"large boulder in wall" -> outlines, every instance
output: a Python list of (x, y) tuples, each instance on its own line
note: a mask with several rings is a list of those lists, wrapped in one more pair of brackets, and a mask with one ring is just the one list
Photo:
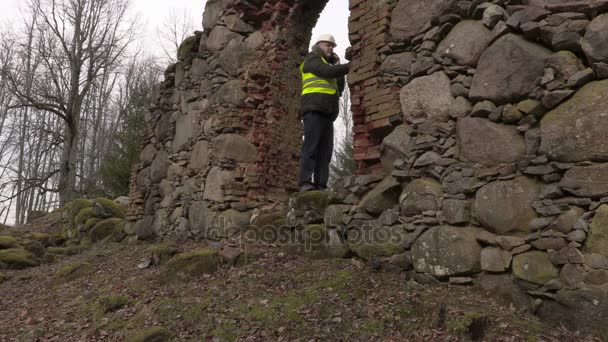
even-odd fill
[(218, 52), (225, 48), (230, 42), (235, 39), (242, 40), (242, 36), (239, 34), (232, 31), (224, 26), (216, 26), (211, 32), (208, 38), (206, 43), (207, 47), (210, 52)]
[(179, 117), (176, 121), (176, 134), (172, 144), (173, 152), (178, 152), (185, 149), (186, 147), (190, 146), (194, 133), (196, 125), (195, 118), (193, 114), (189, 114)]
[(204, 199), (213, 201), (220, 202), (224, 201), (224, 188), (229, 184), (233, 183), (234, 179), (234, 171), (221, 169), (219, 166), (212, 168), (207, 177), (205, 183)]
[(247, 95), (243, 89), (243, 85), (240, 81), (235, 79), (227, 82), (220, 87), (210, 98), (210, 104), (220, 104), (224, 105), (231, 104), (235, 106), (239, 106), (243, 104)]
[(566, 172), (559, 184), (562, 189), (577, 196), (582, 197), (600, 198), (608, 196), (608, 163), (585, 166), (575, 166)]
[(210, 146), (209, 142), (204, 140), (200, 140), (194, 145), (193, 150), (191, 154), (189, 167), (195, 170), (200, 170), (205, 168), (208, 166), (210, 159), (210, 150), (209, 146)]
[(215, 157), (221, 159), (231, 159), (237, 162), (249, 162), (255, 160), (257, 156), (257, 149), (246, 139), (244, 137), (237, 134), (223, 134), (216, 137), (213, 141), (213, 147), (212, 152)]
[(212, 29), (216, 25), (224, 10), (233, 5), (236, 0), (207, 0), (205, 8), (203, 14), (203, 28), (206, 30)]
[(411, 122), (416, 119), (420, 119), (424, 118), (436, 122), (444, 122), (448, 120), (450, 108), (455, 99), (452, 95), (450, 88), (451, 83), (449, 77), (442, 71), (438, 71), (430, 75), (416, 78), (401, 89), (400, 94), (400, 99), (405, 122)]
[(405, 216), (413, 216), (421, 214), (427, 211), (437, 211), (439, 206), (439, 198), (443, 195), (442, 186), (435, 180), (428, 178), (423, 178), (419, 179), (416, 179), (407, 185), (400, 197), (401, 214)]
[(381, 74), (402, 73), (409, 73), (412, 65), (416, 59), (415, 53), (411, 52), (405, 52), (401, 53), (388, 56), (383, 62), (379, 70)]
[(414, 146), (412, 143), (412, 139), (409, 134), (409, 125), (405, 124), (398, 126), (387, 136), (383, 139), (380, 149), (381, 153), (381, 163), (384, 169), (389, 173), (394, 169), (393, 163), (398, 159), (407, 159), (412, 155)]
[(456, 25), (439, 45), (437, 50), (442, 56), (452, 58), (457, 64), (475, 67), (479, 59), (488, 46), (491, 39), (491, 31), (486, 28), (481, 21), (469, 20), (463, 20)]
[(508, 34), (500, 38), (483, 53), (477, 65), (477, 71), (473, 78), (469, 96), (474, 101), (488, 100), (497, 104), (514, 103), (527, 96), (534, 89), (536, 80), (544, 74), (545, 61), (553, 52), (539, 45), (526, 41), (523, 37), (513, 34)]
[(357, 206), (358, 211), (363, 212), (367, 212), (373, 215), (379, 215), (383, 212), (394, 207), (398, 202), (399, 196), (401, 192), (401, 183), (391, 176), (387, 176), (373, 189), (366, 194)]
[(151, 166), (150, 171), (150, 178), (153, 183), (158, 183), (167, 176), (168, 169), (171, 164), (167, 151), (159, 151), (156, 156)]
[(598, 210), (593, 220), (589, 230), (589, 235), (585, 244), (585, 248), (586, 252), (591, 253), (596, 253), (608, 257), (608, 205), (604, 204)]
[(557, 269), (551, 262), (547, 253), (539, 251), (532, 251), (516, 255), (513, 260), (513, 272), (516, 277), (531, 283), (542, 285), (550, 280), (560, 277)]
[(428, 21), (443, 14), (459, 1), (457, 0), (400, 0), (392, 11), (391, 18), (390, 33), (394, 41), (409, 41), (417, 35), (418, 35)]
[(596, 62), (608, 62), (608, 12), (597, 17), (587, 26), (585, 35), (581, 42), (581, 45), (586, 56), (590, 64)]
[(504, 234), (513, 232), (525, 233), (529, 232), (530, 224), (537, 216), (532, 204), (537, 198), (540, 191), (540, 185), (530, 178), (524, 177), (520, 177), (515, 179), (507, 181), (497, 181), (486, 185), (477, 191), (474, 206), (474, 212), (475, 216), (480, 223), (489, 230), (498, 234)]
[(608, 140), (605, 139), (605, 135), (608, 130), (608, 96), (608, 79), (589, 83), (576, 92), (573, 97), (548, 113), (543, 117), (540, 124), (541, 132), (541, 138), (540, 153), (547, 155), (550, 159), (563, 162), (600, 161), (608, 161)]
[(474, 274), (480, 272), (481, 268), (480, 258), (481, 254), (481, 248), (476, 239), (477, 233), (475, 229), (468, 227), (468, 228), (445, 226), (439, 226), (430, 229), (421, 235), (412, 247), (412, 259), (417, 272), (430, 274), (438, 278), (443, 278), (453, 276)]
[(495, 123), (487, 119), (481, 118), (466, 117), (458, 120), (457, 127), (457, 139), (461, 154), (461, 157), (469, 161), (486, 165), (498, 165), (498, 164), (514, 162), (525, 156), (526, 151), (526, 146), (524, 137), (519, 133), (515, 127)]

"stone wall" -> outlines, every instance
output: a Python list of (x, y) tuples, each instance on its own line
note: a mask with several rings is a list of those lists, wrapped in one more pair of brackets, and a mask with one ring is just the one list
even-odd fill
[[(311, 200), (290, 201), (288, 231), (320, 232), (330, 241), (329, 256), (359, 255), (376, 266), (409, 270), (420, 279), (439, 279), (459, 284), (472, 282), (548, 316), (592, 308), (598, 313), (597, 328), (608, 311), (606, 287), (608, 283), (608, 145), (603, 138), (608, 127), (608, 49), (605, 44), (608, 30), (608, 1), (516, 0), (477, 1), (438, 0), (350, 1), (349, 27), (353, 65), (349, 80), (352, 97), (356, 154), (361, 175), (339, 180), (329, 195), (330, 206), (310, 209)], [(208, 0), (203, 21), (204, 31), (185, 41), (180, 48), (179, 63), (168, 68), (149, 117), (150, 131), (132, 182), (129, 230), (139, 237), (225, 237), (251, 224), (284, 222), (282, 206), (295, 188), (301, 129), (298, 117), (300, 78), (297, 68), (307, 51), (311, 30), (327, 1), (270, 1)], [(391, 241), (357, 239), (371, 234), (394, 237)], [(566, 316), (556, 318), (575, 325), (581, 322)]]
[(153, 95), (153, 103), (148, 120), (149, 126), (139, 164), (134, 171), (131, 189), (131, 204), (128, 218), (131, 222), (129, 229), (141, 237), (168, 236), (195, 238), (207, 235), (210, 227), (222, 220), (248, 223), (253, 209), (282, 205), (289, 193), (297, 188), (297, 173), (302, 131), (298, 117), (300, 80), (298, 66), (307, 52), (312, 28), (327, 1), (267, 1), (209, 0), (204, 11), (203, 26), (204, 30), (185, 40), (178, 50), (179, 62), (167, 68), (164, 81)]
[[(423, 2), (400, 0), (390, 14), (390, 43), (380, 52), (379, 85), (398, 87), (402, 120), (388, 119), (389, 124), (398, 123), (380, 145), (379, 157), (386, 176), (366, 175), (343, 179), (334, 186), (328, 199), (331, 204), (316, 217), (324, 217), (328, 236), (343, 235), (342, 245), (375, 267), (408, 270), (419, 280), (437, 279), (455, 284), (472, 283), (574, 327), (584, 325), (603, 330), (608, 310), (608, 232), (608, 190), (605, 186), (608, 172), (608, 147), (603, 138), (608, 127), (607, 70), (608, 1), (589, 1), (443, 1)], [(593, 310), (593, 317), (579, 318), (587, 310)], [(299, 215), (303, 228), (310, 224)]]

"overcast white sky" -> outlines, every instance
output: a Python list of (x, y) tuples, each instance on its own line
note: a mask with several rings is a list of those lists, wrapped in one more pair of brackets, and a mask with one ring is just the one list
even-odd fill
[[(171, 10), (181, 13), (185, 9), (191, 13), (195, 25), (195, 29), (201, 29), (202, 25), (202, 15), (206, 0), (132, 0), (132, 8), (134, 13), (138, 13), (144, 27), (144, 31), (146, 35), (145, 39), (146, 47), (150, 44), (155, 44), (156, 29)], [(348, 0), (330, 0), (323, 13), (316, 27), (313, 31), (313, 41), (320, 33), (330, 33), (334, 34), (338, 44), (336, 51), (344, 60), (344, 52), (348, 44), (348, 29), (347, 24), (349, 11), (348, 8)], [(18, 20), (20, 17), (19, 6), (26, 2), (22, 0), (0, 0), (0, 23), (6, 23), (7, 21)], [(5, 25), (0, 25), (4, 29)]]

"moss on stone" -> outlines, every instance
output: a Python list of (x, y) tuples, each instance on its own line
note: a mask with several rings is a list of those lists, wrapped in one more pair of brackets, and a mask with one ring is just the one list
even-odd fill
[(285, 213), (265, 213), (267, 214), (262, 214), (258, 216), (251, 222), (251, 226), (259, 229), (266, 226), (275, 226), (279, 223), (283, 223), (283, 219), (286, 224)]
[(528, 282), (541, 285), (551, 280), (559, 277), (559, 271), (552, 263), (547, 253), (539, 251), (532, 251), (516, 255), (513, 259), (512, 263), (513, 273), (517, 278), (522, 279)]
[(198, 46), (196, 46), (197, 38), (196, 36), (190, 36), (185, 39), (180, 45), (178, 49), (177, 54), (178, 60), (182, 61), (186, 58), (189, 53), (195, 51)]
[(71, 281), (78, 278), (83, 276), (91, 272), (95, 269), (95, 265), (90, 263), (84, 262), (76, 262), (78, 263), (69, 264), (61, 268), (56, 272), (55, 276), (57, 280), (67, 281)]
[(80, 210), (80, 211), (76, 216), (74, 220), (75, 225), (84, 225), (86, 221), (95, 216), (93, 212), (93, 208), (91, 207), (87, 207)]
[(173, 273), (183, 273), (191, 276), (195, 276), (203, 274), (209, 274), (217, 271), (219, 264), (219, 258), (216, 251), (209, 249), (205, 249), (199, 251), (177, 254), (168, 262), (167, 267), (168, 272)]
[(170, 341), (172, 337), (172, 333), (166, 329), (162, 327), (152, 327), (137, 333), (126, 338), (124, 342), (161, 342)]
[(160, 265), (169, 260), (175, 255), (181, 251), (176, 247), (164, 244), (156, 244), (151, 246), (146, 250), (151, 254), (152, 260), (154, 265)]
[(608, 205), (605, 204), (599, 207), (593, 220), (590, 227), (587, 239), (585, 243), (585, 251), (589, 253), (598, 253), (608, 258)]
[(27, 237), (28, 238), (32, 240), (36, 241), (43, 245), (45, 247), (49, 246), (50, 242), (50, 235), (45, 233), (37, 232), (33, 232), (35, 233), (28, 234)]
[(106, 313), (118, 310), (126, 306), (129, 302), (129, 297), (122, 295), (117, 296), (109, 296), (101, 297), (98, 301), (98, 305), (101, 312)]
[(91, 201), (84, 199), (80, 198), (82, 199), (76, 199), (70, 202), (64, 206), (63, 210), (67, 213), (69, 217), (70, 223), (74, 224), (75, 218), (82, 209), (89, 207), (93, 206), (92, 205)]
[(109, 213), (110, 217), (119, 218), (124, 218), (127, 212), (127, 208), (109, 199), (101, 197), (99, 197), (94, 200), (94, 204), (99, 204), (103, 208), (104, 212)]
[(88, 232), (98, 223), (104, 220), (102, 219), (94, 217), (93, 217), (91, 218), (90, 218), (85, 222), (83, 231)]
[(57, 247), (62, 245), (66, 242), (66, 238), (61, 234), (57, 233), (54, 233), (49, 235), (49, 245)]
[(44, 246), (39, 242), (34, 240), (27, 240), (22, 243), (23, 248), (34, 255), (39, 258), (43, 256), (46, 252), (46, 250)]
[(89, 233), (89, 237), (92, 242), (96, 242), (113, 235), (118, 227), (122, 224), (124, 224), (124, 220), (120, 218), (111, 218), (99, 222), (93, 227)]
[(69, 241), (70, 239), (74, 239), (78, 238), (79, 234), (78, 230), (74, 226), (73, 224), (67, 224), (65, 225), (64, 225), (61, 231), (61, 236), (64, 240)]
[(23, 249), (14, 248), (12, 249), (0, 250), (0, 264), (4, 264), (7, 268), (12, 269), (22, 269), (24, 268), (37, 266), (40, 264), (34, 257), (31, 253)]
[(92, 244), (92, 242), (89, 237), (85, 237), (80, 240), (78, 245), (74, 247), (80, 247), (78, 248), (84, 249), (90, 247)]
[(12, 236), (8, 235), (2, 235), (4, 236), (0, 236), (0, 249), (7, 249), (12, 248), (17, 246), (18, 242), (16, 238)]
[(578, 115), (582, 113), (590, 112), (592, 108), (596, 107), (598, 104), (602, 104), (606, 91), (608, 88), (608, 80), (601, 80), (588, 83), (576, 92), (573, 97), (563, 103), (545, 115), (541, 120), (541, 128), (550, 125), (565, 125), (575, 121)]
[(74, 246), (64, 247), (59, 247), (51, 246), (47, 248), (47, 252), (54, 254), (61, 255), (73, 255), (77, 254), (82, 250), (78, 247)]
[(328, 193), (324, 191), (309, 191), (295, 194), (295, 208), (307, 207), (311, 206), (323, 208), (327, 207), (328, 203)]

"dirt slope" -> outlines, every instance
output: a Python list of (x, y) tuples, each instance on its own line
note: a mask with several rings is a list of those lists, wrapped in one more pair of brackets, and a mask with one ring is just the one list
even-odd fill
[[(147, 244), (98, 243), (78, 255), (67, 256), (54, 263), (19, 271), (2, 271), (9, 278), (0, 284), (0, 341), (122, 341), (137, 333), (152, 327), (163, 327), (165, 339), (156, 331), (157, 338), (145, 341), (229, 341), (236, 340), (259, 341), (453, 341), (470, 340), (503, 341), (539, 341), (600, 340), (543, 324), (533, 316), (499, 305), (473, 288), (423, 285), (407, 279), (405, 274), (377, 272), (355, 260), (312, 260), (283, 253), (280, 249), (266, 246), (258, 248), (248, 264), (237, 266), (223, 265), (215, 274), (192, 277), (167, 275), (165, 266), (137, 267), (150, 257)], [(74, 265), (84, 265), (68, 278), (57, 275)], [(198, 250), (206, 245), (189, 243), (179, 247), (183, 250)]]

